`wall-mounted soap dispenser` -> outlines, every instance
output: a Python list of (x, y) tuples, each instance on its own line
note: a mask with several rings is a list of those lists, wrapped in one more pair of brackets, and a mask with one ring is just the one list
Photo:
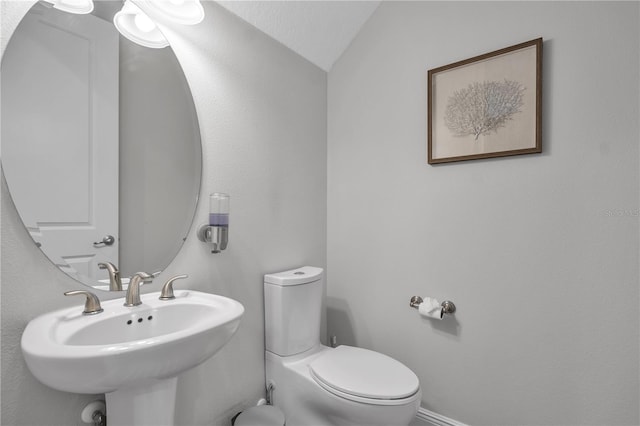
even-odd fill
[(210, 207), (209, 212), (209, 223), (201, 225), (198, 231), (198, 238), (203, 242), (212, 244), (212, 253), (218, 253), (227, 248), (228, 238), (229, 215), (230, 195), (222, 193), (212, 193), (209, 198)]

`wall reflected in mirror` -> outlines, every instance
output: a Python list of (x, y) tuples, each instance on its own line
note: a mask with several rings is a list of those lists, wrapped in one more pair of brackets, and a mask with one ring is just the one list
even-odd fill
[(191, 227), (200, 187), (202, 160), (199, 126), (190, 90), (179, 63), (171, 48), (153, 49), (140, 46), (119, 35), (112, 22), (113, 15), (122, 7), (121, 1), (95, 1), (94, 11), (87, 15), (70, 14), (53, 8), (47, 2), (36, 3), (23, 19), (9, 42), (1, 63), (2, 168), (14, 203), (27, 230), (48, 258), (68, 275), (87, 285), (108, 290), (109, 276), (98, 264), (108, 262), (116, 264), (124, 280), (138, 271), (157, 272), (165, 268), (179, 251)]

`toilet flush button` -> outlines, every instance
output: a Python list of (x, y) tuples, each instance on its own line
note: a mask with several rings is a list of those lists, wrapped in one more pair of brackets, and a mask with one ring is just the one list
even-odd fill
[(298, 272), (294, 272), (294, 275), (304, 275), (305, 273), (301, 271), (296, 271)]

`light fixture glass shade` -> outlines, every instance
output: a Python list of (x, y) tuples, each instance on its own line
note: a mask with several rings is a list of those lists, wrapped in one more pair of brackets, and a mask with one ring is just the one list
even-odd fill
[(114, 24), (118, 30), (123, 36), (132, 41), (143, 46), (153, 48), (163, 48), (170, 45), (158, 27), (143, 11), (130, 0), (126, 0), (122, 9), (114, 17)]
[(203, 20), (205, 15), (203, 7), (199, 0), (133, 0), (140, 8), (152, 16), (160, 16), (165, 19), (169, 20), (173, 22), (185, 25), (194, 25), (199, 23)]
[(88, 14), (92, 12), (94, 8), (94, 4), (92, 0), (43, 0), (53, 5), (54, 8), (61, 10), (65, 12), (77, 14)]

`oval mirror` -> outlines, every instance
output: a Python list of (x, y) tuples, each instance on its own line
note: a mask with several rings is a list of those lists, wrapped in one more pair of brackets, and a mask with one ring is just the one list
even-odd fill
[(71, 277), (89, 286), (108, 289), (109, 277), (106, 269), (100, 269), (98, 264), (109, 262), (117, 266), (123, 278), (138, 271), (159, 272), (171, 262), (182, 246), (192, 222), (199, 192), (202, 160), (199, 126), (191, 93), (178, 61), (170, 47), (155, 49), (139, 46), (120, 36), (112, 22), (113, 15), (122, 7), (121, 1), (95, 0), (94, 12), (86, 15), (71, 14), (53, 8), (47, 3), (36, 3), (19, 24), (4, 53), (1, 65), (1, 137), (2, 169), (13, 200), (25, 226), (36, 243), (50, 260)]

